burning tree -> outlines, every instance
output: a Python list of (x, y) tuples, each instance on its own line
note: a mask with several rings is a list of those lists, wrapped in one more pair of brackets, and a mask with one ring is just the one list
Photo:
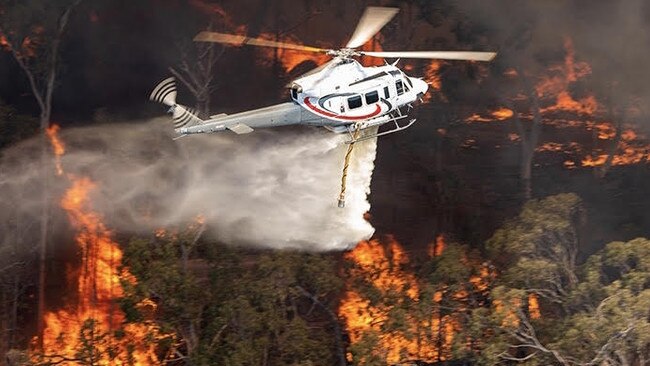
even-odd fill
[(347, 273), (348, 287), (339, 309), (339, 314), (345, 320), (351, 343), (347, 359), (355, 364), (369, 365), (382, 364), (397, 364), (405, 362), (440, 362), (454, 359), (459, 352), (471, 347), (461, 335), (460, 330), (467, 327), (469, 310), (484, 305), (492, 277), (491, 270), (479, 260), (478, 256), (462, 246), (454, 244), (446, 246), (443, 238), (439, 237), (433, 246), (429, 260), (420, 264), (421, 270), (416, 272), (406, 253), (400, 244), (393, 240), (384, 245), (378, 241), (363, 242), (346, 255), (350, 266)]
[[(74, 292), (64, 297), (64, 303), (60, 308), (44, 312), (44, 330), (33, 339), (38, 343), (31, 355), (31, 363), (38, 365), (65, 364), (133, 364), (144, 365), (158, 362), (157, 341), (168, 337), (156, 326), (145, 321), (138, 323), (128, 323), (118, 301), (123, 295), (123, 288), (128, 284), (133, 285), (136, 281), (127, 268), (122, 267), (122, 252), (117, 242), (113, 240), (111, 231), (106, 227), (100, 214), (91, 209), (90, 194), (98, 184), (87, 177), (64, 172), (60, 159), (65, 152), (65, 146), (58, 135), (59, 127), (53, 124), (46, 132), (55, 153), (58, 176), (68, 179), (70, 185), (60, 202), (60, 206), (67, 213), (69, 221), (76, 232), (75, 239), (81, 257), (79, 266), (68, 273)], [(149, 302), (144, 301), (136, 305), (140, 307), (151, 307)]]
[(61, 43), (72, 13), (83, 0), (65, 0), (57, 1), (36, 0), (25, 3), (17, 4), (12, 1), (3, 1), (0, 5), (0, 46), (11, 54), (28, 79), (31, 91), (38, 105), (40, 112), (41, 148), (42, 190), (42, 204), (39, 246), (40, 250), (39, 273), (38, 319), (39, 339), (42, 339), (43, 326), (45, 280), (45, 264), (48, 235), (49, 207), (49, 196), (47, 183), (49, 175), (49, 154), (47, 142), (46, 131), (50, 123), (52, 108), (52, 98), (58, 69), (60, 65), (59, 55)]

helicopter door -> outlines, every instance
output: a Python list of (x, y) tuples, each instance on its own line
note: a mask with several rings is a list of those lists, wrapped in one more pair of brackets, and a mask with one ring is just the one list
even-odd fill
[(345, 111), (344, 103), (343, 102), (343, 98), (339, 97), (334, 97), (336, 98), (331, 98), (326, 101), (324, 105), (325, 108), (330, 111), (337, 114), (343, 114)]
[(409, 90), (407, 85), (405, 85), (404, 81), (400, 78), (395, 81), (396, 95), (397, 105), (400, 106), (406, 103), (407, 101), (407, 96), (406, 94)]
[(396, 95), (396, 103), (398, 107), (402, 104), (403, 97), (402, 99), (402, 97), (404, 93), (404, 87), (403, 82), (400, 78), (395, 81)]

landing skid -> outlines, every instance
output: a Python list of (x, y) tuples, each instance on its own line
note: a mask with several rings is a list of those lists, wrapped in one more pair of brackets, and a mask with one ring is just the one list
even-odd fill
[[(416, 119), (412, 119), (405, 125), (400, 125), (398, 121), (406, 116), (396, 118), (392, 120), (395, 126), (391, 129), (380, 133), (376, 133), (368, 136), (364, 136), (356, 139), (353, 133), (356, 129), (354, 125), (349, 127), (348, 130), (351, 138), (350, 141), (347, 141), (346, 144), (351, 144), (362, 141), (390, 134), (404, 130), (408, 128), (416, 122)], [(370, 125), (366, 127), (371, 127)]]

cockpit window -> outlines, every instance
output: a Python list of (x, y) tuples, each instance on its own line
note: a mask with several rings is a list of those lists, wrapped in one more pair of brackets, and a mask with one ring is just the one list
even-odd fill
[(402, 80), (397, 80), (395, 84), (396, 85), (397, 95), (402, 95), (404, 92), (404, 86)]
[(298, 96), (297, 88), (291, 88), (291, 95), (292, 99), (297, 100)]
[(354, 95), (356, 96), (349, 97), (348, 100), (348, 105), (349, 109), (354, 109), (358, 108), (362, 106), (362, 99), (360, 95)]
[(411, 81), (410, 78), (405, 75), (404, 74), (405, 78), (405, 79), (409, 87), (410, 86), (412, 89), (413, 85)]
[(366, 105), (367, 104), (372, 104), (378, 102), (379, 98), (378, 93), (377, 91), (372, 91), (370, 92), (365, 94)]

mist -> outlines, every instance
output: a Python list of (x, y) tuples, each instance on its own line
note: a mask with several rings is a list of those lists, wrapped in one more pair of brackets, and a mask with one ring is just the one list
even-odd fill
[[(92, 209), (100, 213), (113, 231), (121, 233), (145, 234), (157, 228), (186, 224), (200, 215), (204, 218), (212, 238), (229, 244), (274, 248), (294, 248), (312, 251), (342, 250), (370, 237), (375, 229), (362, 216), (371, 208), (367, 200), (376, 151), (376, 141), (372, 139), (356, 144), (349, 170), (345, 209), (338, 208), (337, 203), (347, 136), (313, 128), (287, 128), (259, 130), (245, 136), (228, 133), (186, 137), (173, 142), (169, 118), (158, 118), (149, 121), (121, 123), (61, 130), (60, 135), (66, 146), (66, 152), (62, 158), (63, 169), (68, 176), (88, 177), (98, 184), (92, 195)], [(35, 138), (4, 150), (0, 163), (0, 220), (8, 224), (17, 218), (39, 221), (41, 195), (39, 138)], [(49, 180), (52, 206), (56, 207), (70, 180), (56, 176), (53, 163)]]

